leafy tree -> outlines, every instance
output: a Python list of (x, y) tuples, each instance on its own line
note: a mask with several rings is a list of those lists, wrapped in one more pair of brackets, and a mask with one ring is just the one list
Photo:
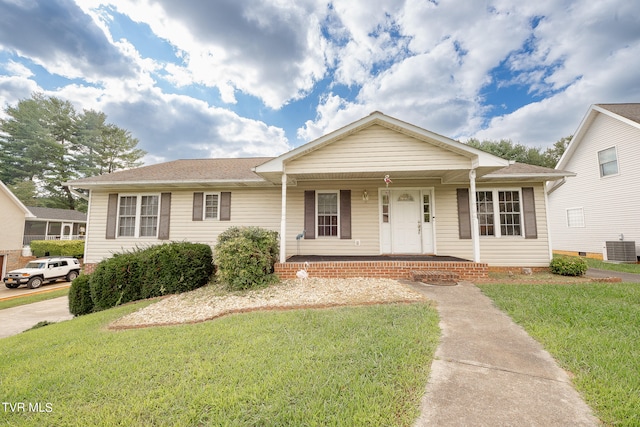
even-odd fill
[(6, 118), (0, 120), (0, 180), (14, 186), (25, 204), (75, 209), (83, 206), (84, 202), (78, 201), (63, 183), (76, 178), (96, 175), (141, 165), (140, 159), (147, 153), (136, 148), (138, 141), (127, 131), (107, 122), (105, 113), (87, 110), (78, 115), (71, 103), (58, 98), (36, 93), (29, 98), (19, 101), (16, 106), (8, 106), (5, 110)]
[(562, 138), (554, 143), (554, 145), (546, 150), (544, 154), (549, 160), (549, 162), (553, 164), (553, 167), (555, 167), (566, 150), (566, 149), (574, 136), (570, 135)]
[(518, 162), (551, 168), (554, 168), (572, 137), (568, 136), (563, 138), (555, 143), (554, 146), (549, 148), (543, 152), (540, 147), (529, 147), (519, 143), (515, 144), (510, 139), (503, 139), (498, 141), (492, 140), (486, 140), (480, 141), (473, 138), (467, 141), (468, 145), (486, 152), (488, 152), (502, 158)]

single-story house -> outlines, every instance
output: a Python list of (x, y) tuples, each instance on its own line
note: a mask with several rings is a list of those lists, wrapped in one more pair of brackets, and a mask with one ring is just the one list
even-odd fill
[(0, 223), (2, 227), (0, 231), (0, 278), (7, 271), (17, 268), (22, 267), (26, 260), (22, 255), (24, 247), (29, 245), (32, 240), (67, 239), (82, 239), (86, 228), (87, 214), (76, 211), (62, 209), (35, 207), (26, 207), (0, 180)]
[(573, 255), (581, 255), (618, 261), (637, 261), (640, 250), (640, 103), (626, 103), (622, 104), (595, 104), (590, 107), (557, 165), (557, 169), (567, 169), (576, 172), (577, 176), (569, 180), (560, 180), (549, 184), (550, 226), (553, 233), (553, 248), (555, 252)]
[(89, 212), (84, 261), (86, 269), (117, 252), (170, 240), (200, 242), (214, 246), (218, 235), (230, 226), (258, 226), (278, 231), (280, 236), (280, 261), (275, 270), (287, 278), (299, 269), (303, 260), (313, 260), (311, 274), (359, 275), (395, 275), (398, 269), (431, 269), (438, 261), (441, 268), (458, 270), (465, 278), (485, 274), (487, 267), (547, 267), (551, 257), (547, 215), (546, 182), (574, 175), (568, 172), (511, 162), (379, 112), (375, 113), (274, 158), (250, 158), (179, 160), (67, 182), (72, 188), (89, 190)]

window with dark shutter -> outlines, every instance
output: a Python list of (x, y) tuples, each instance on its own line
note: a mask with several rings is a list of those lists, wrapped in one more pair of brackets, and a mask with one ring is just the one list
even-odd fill
[(116, 237), (117, 218), (118, 212), (118, 194), (109, 194), (108, 197), (107, 216), (106, 235), (106, 239), (115, 239)]
[(203, 221), (203, 194), (205, 193), (200, 192), (196, 192), (193, 195), (192, 221)]
[(351, 190), (340, 190), (340, 239), (351, 239)]
[(161, 196), (160, 211), (159, 226), (158, 235), (158, 239), (163, 240), (168, 240), (170, 235), (170, 223), (171, 201), (171, 193), (162, 193)]
[(535, 207), (535, 196), (533, 187), (526, 187), (522, 189), (522, 198), (524, 219), (525, 231), (525, 238), (530, 239), (537, 239), (537, 223)]
[(231, 217), (231, 192), (220, 192), (220, 221), (230, 221)]
[(316, 211), (315, 202), (315, 191), (311, 190), (304, 191), (304, 221), (305, 239), (315, 239), (315, 215)]
[(459, 230), (459, 239), (471, 239), (471, 219), (470, 215), (469, 194), (469, 190), (465, 188), (457, 189), (458, 218)]

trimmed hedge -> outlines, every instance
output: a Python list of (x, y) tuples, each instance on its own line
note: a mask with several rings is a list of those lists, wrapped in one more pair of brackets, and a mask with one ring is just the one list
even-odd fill
[(70, 256), (78, 258), (82, 258), (84, 254), (85, 242), (84, 240), (35, 240), (30, 243), (31, 250), (34, 256), (38, 257), (49, 256)]
[[(207, 284), (213, 273), (212, 251), (209, 245), (184, 242), (174, 242), (118, 254), (99, 263), (94, 271), (89, 277), (90, 298), (93, 305), (92, 310), (98, 311), (136, 300), (189, 291)], [(78, 295), (74, 297), (74, 303), (79, 306), (75, 309), (83, 315), (88, 303), (82, 299), (86, 295), (79, 290), (86, 285), (81, 281), (77, 291)]]
[(231, 227), (219, 235), (217, 244), (215, 248), (215, 261), (217, 269), (216, 275), (219, 281), (232, 290), (241, 290), (266, 286), (278, 280), (274, 273), (274, 265), (278, 259), (279, 248), (278, 243), (278, 233), (257, 227)]
[(91, 297), (90, 282), (90, 275), (82, 274), (72, 281), (71, 287), (68, 295), (69, 301), (69, 310), (74, 316), (78, 316), (91, 313), (94, 309), (93, 301)]
[(559, 256), (553, 258), (550, 264), (550, 270), (552, 273), (567, 276), (582, 276), (587, 270), (588, 266), (585, 260), (581, 258), (577, 257), (569, 257)]

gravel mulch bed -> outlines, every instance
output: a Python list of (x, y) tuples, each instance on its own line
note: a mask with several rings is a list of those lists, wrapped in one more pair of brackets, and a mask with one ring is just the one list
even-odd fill
[(260, 310), (307, 308), (322, 308), (339, 306), (424, 301), (426, 297), (396, 280), (363, 278), (331, 279), (310, 278), (305, 280), (289, 280), (267, 288), (242, 292), (229, 293), (216, 286), (207, 286), (188, 293), (170, 296), (115, 321), (108, 327), (112, 329), (122, 329), (201, 322), (229, 314)]

